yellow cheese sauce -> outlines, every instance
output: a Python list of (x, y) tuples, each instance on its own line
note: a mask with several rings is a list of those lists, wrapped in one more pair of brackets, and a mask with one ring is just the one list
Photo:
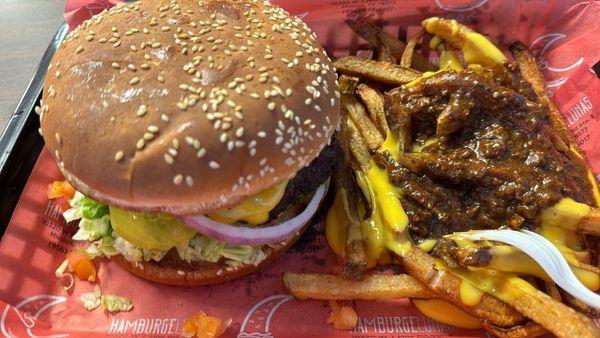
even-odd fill
[(490, 66), (490, 67), (503, 62), (506, 58), (502, 52), (491, 42), (484, 36), (476, 32), (472, 32), (467, 34), (465, 42), (462, 48), (464, 59), (469, 64), (479, 64), (485, 66)]
[(336, 193), (333, 204), (331, 206), (326, 216), (325, 227), (325, 232), (327, 241), (330, 247), (335, 254), (340, 257), (345, 257), (345, 245), (347, 237), (349, 220), (343, 205), (343, 201), (345, 193), (344, 190), (339, 189)]
[(512, 273), (476, 268), (464, 268), (460, 267), (454, 268), (449, 267), (439, 260), (436, 260), (436, 268), (440, 270), (446, 270), (456, 275), (473, 286), (472, 290), (467, 287), (463, 290), (461, 286), (461, 301), (465, 302), (471, 302), (478, 297), (478, 291), (482, 291), (491, 295), (503, 301), (508, 302), (515, 297), (518, 297), (524, 293), (530, 293), (537, 292), (537, 289), (516, 275)]
[(463, 280), (460, 286), (460, 295), (462, 303), (468, 306), (475, 306), (481, 302), (484, 292), (483, 292), (475, 287), (467, 281)]
[(464, 69), (457, 55), (454, 51), (448, 50), (444, 48), (441, 52), (439, 56), (439, 66), (440, 70), (444, 70), (448, 69), (456, 71), (460, 71), (464, 70)]

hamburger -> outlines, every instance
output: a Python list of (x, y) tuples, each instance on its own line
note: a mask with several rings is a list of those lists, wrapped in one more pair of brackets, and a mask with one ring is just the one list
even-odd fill
[(120, 4), (93, 17), (71, 32), (52, 60), (45, 83), (40, 117), (41, 129), (47, 148), (53, 155), (64, 177), (77, 191), (65, 213), (67, 221), (79, 220), (79, 228), (73, 239), (89, 241), (88, 253), (108, 256), (135, 275), (148, 280), (171, 285), (204, 285), (227, 281), (252, 272), (278, 257), (298, 239), (323, 199), (331, 173), (335, 170), (339, 149), (330, 141), (339, 121), (339, 97), (336, 74), (329, 58), (306, 23), (267, 1), (235, 0), (173, 1), (145, 0), (133, 3)]

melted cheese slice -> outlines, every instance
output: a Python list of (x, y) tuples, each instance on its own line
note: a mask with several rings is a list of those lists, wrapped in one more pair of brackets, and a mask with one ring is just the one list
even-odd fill
[(259, 225), (265, 223), (269, 218), (269, 213), (281, 200), (284, 194), (288, 181), (284, 181), (254, 195), (248, 197), (243, 201), (237, 205), (208, 214), (207, 216), (219, 222), (230, 224), (242, 221), (252, 225)]

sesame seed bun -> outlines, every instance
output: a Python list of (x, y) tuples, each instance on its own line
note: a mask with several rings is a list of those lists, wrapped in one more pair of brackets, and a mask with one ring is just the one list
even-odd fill
[(198, 214), (233, 205), (245, 198), (289, 178), (312, 161), (328, 142), (339, 121), (339, 96), (335, 72), (330, 60), (308, 27), (297, 18), (268, 2), (245, 0), (199, 0), (166, 1), (145, 0), (131, 4), (121, 4), (88, 20), (70, 34), (53, 58), (46, 80), (40, 120), (46, 145), (56, 159), (65, 178), (84, 194), (108, 204), (131, 210), (177, 214)]
[(267, 265), (289, 249), (299, 238), (301, 234), (305, 231), (309, 223), (307, 223), (290, 238), (285, 241), (269, 246), (265, 246), (264, 251), (267, 257), (256, 266), (247, 264), (236, 267), (230, 267), (222, 260), (216, 263), (206, 262), (198, 262), (188, 263), (180, 259), (176, 251), (172, 250), (159, 262), (152, 261), (135, 264), (128, 261), (121, 255), (110, 257), (119, 265), (131, 273), (143, 279), (162, 284), (184, 286), (199, 286), (208, 285), (226, 282), (249, 274)]

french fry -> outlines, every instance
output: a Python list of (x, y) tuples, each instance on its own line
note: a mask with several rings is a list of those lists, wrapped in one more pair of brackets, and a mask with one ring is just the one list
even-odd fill
[[(391, 55), (397, 60), (401, 59), (403, 53), (406, 45), (404, 42), (390, 35), (378, 27), (371, 23), (359, 24), (352, 20), (347, 20), (346, 22), (353, 31), (358, 35), (369, 42), (375, 49), (379, 50), (380, 48), (377, 44), (384, 44), (389, 50)], [(420, 71), (434, 71), (435, 67), (429, 62), (427, 58), (417, 54), (415, 54), (413, 60), (413, 68)]]
[(557, 286), (552, 282), (544, 281), (544, 287), (546, 294), (547, 294), (552, 298), (560, 302), (562, 298), (559, 290)]
[(354, 95), (355, 92), (360, 80), (356, 77), (345, 75), (341, 75), (339, 79), (339, 89), (340, 93)]
[(483, 321), (483, 328), (487, 331), (501, 338), (528, 338), (541, 336), (547, 333), (548, 331), (538, 324), (530, 321), (523, 325), (520, 325), (509, 328), (504, 328), (496, 326), (485, 321)]
[(510, 50), (518, 64), (522, 77), (530, 83), (537, 96), (540, 103), (549, 108), (549, 119), (554, 132), (549, 134), (554, 145), (561, 153), (569, 158), (576, 165), (572, 166), (570, 175), (574, 176), (576, 175), (587, 179), (587, 185), (584, 180), (579, 180), (582, 185), (581, 189), (585, 189), (592, 196), (588, 204), (593, 206), (600, 207), (600, 193), (592, 175), (589, 169), (585, 172), (573, 172), (578, 168), (588, 168), (579, 148), (572, 135), (568, 129), (562, 115), (555, 104), (548, 95), (546, 84), (543, 76), (535, 58), (525, 45), (518, 41), (510, 45)]
[(571, 134), (567, 128), (562, 116), (557, 107), (547, 94), (547, 89), (545, 80), (538, 66), (537, 61), (525, 45), (519, 41), (512, 43), (509, 48), (515, 59), (518, 64), (520, 72), (525, 80), (530, 83), (540, 102), (548, 107), (550, 111), (550, 121), (553, 128), (560, 133), (560, 140), (564, 143), (557, 148), (563, 151), (568, 151), (568, 144), (574, 144)]
[(476, 64), (491, 67), (500, 64), (506, 60), (504, 54), (491, 42), (487, 38), (480, 34), (475, 32), (468, 27), (459, 23), (455, 20), (432, 17), (422, 21), (423, 28), (428, 32), (437, 36), (446, 42), (450, 47), (463, 50), (463, 56), (467, 64)]
[(347, 56), (338, 59), (333, 63), (337, 70), (343, 74), (348, 74), (391, 85), (401, 85), (415, 80), (421, 77), (421, 73), (415, 70), (408, 68), (404, 68), (397, 65), (386, 62), (362, 59), (362, 58), (351, 56)]
[[(523, 315), (531, 319), (545, 328), (552, 333), (559, 337), (600, 337), (600, 332), (591, 320), (585, 316), (562, 303), (558, 302), (539, 290), (528, 284), (521, 278), (504, 277), (496, 273), (491, 277), (493, 281), (502, 281), (501, 287), (492, 287), (487, 291), (500, 299)], [(473, 271), (463, 268), (458, 268), (448, 272), (466, 280), (485, 278), (481, 275), (486, 271)], [(427, 282), (421, 279), (410, 270), (409, 272), (428, 286)], [(414, 258), (412, 259), (405, 257), (404, 261), (410, 260), (414, 262)], [(513, 290), (510, 292), (504, 292), (507, 290)]]
[(582, 219), (577, 226), (577, 231), (588, 234), (596, 236), (600, 236), (600, 209), (592, 208), (589, 214)]
[[(499, 271), (512, 272), (522, 275), (526, 275), (535, 276), (549, 282), (551, 281), (544, 271), (533, 259), (523, 252), (511, 246), (503, 245), (497, 245), (493, 246), (472, 247), (456, 248), (451, 250), (451, 254), (461, 266), (468, 267), (482, 267)], [(576, 276), (589, 288), (594, 290), (598, 289), (598, 275), (600, 275), (600, 268), (590, 265), (582, 263), (571, 257), (567, 257), (568, 262)]]
[(348, 225), (345, 250), (343, 276), (348, 279), (355, 280), (362, 280), (366, 272), (366, 266), (367, 266), (363, 235), (361, 230), (361, 226), (359, 222), (360, 216), (358, 213), (359, 194), (358, 190), (351, 177), (351, 171), (347, 168), (342, 168), (336, 173), (334, 182), (339, 194), (341, 194), (341, 198), (344, 211), (348, 220)]
[(299, 274), (286, 272), (283, 276), (283, 282), (286, 290), (295, 297), (299, 299), (344, 300), (389, 300), (405, 298), (412, 298), (425, 299), (436, 298), (436, 294), (432, 292), (421, 283), (414, 278), (406, 274), (394, 275), (372, 274), (367, 276), (361, 281), (351, 281), (338, 276), (323, 274)]
[(407, 44), (400, 60), (400, 66), (408, 68), (410, 68), (412, 64), (412, 62), (414, 55), (414, 50), (416, 46), (419, 41), (424, 35), (427, 32), (423, 29), (422, 28), (415, 36), (409, 40)]
[(583, 314), (591, 318), (598, 318), (598, 313), (595, 309), (580, 301), (561, 289), (558, 289), (561, 295), (566, 304)]
[(461, 300), (460, 290), (460, 286), (462, 282), (461, 278), (445, 270), (439, 270), (435, 268), (436, 264), (434, 258), (417, 248), (413, 248), (408, 254), (400, 258), (410, 274), (428, 287), (442, 298), (453, 303), (468, 313), (482, 320), (501, 327), (510, 327), (524, 323), (527, 319), (514, 309), (498, 299), (486, 294), (483, 295), (480, 303), (472, 307), (464, 305)]
[(377, 60), (394, 64), (396, 63), (396, 60), (391, 53), (389, 46), (387, 44), (383, 43), (379, 37), (377, 37), (378, 41), (378, 44), (376, 48), (377, 52)]
[(344, 261), (343, 275), (346, 279), (359, 281), (364, 279), (367, 267), (364, 239), (361, 223), (356, 220), (351, 220), (348, 229), (348, 235), (346, 243), (346, 254)]
[(383, 137), (374, 123), (369, 117), (362, 103), (354, 96), (344, 95), (342, 103), (349, 116), (353, 121), (371, 151), (378, 149), (384, 143), (384, 137)]
[(430, 33), (439, 36), (443, 40), (451, 47), (455, 49), (462, 49), (467, 41), (467, 36), (474, 31), (466, 26), (459, 23), (455, 20), (446, 19), (435, 17), (426, 19), (422, 22), (422, 26)]
[(343, 131), (345, 132), (347, 139), (349, 151), (352, 156), (353, 162), (358, 168), (364, 172), (368, 171), (371, 165), (370, 162), (370, 156), (369, 149), (365, 142), (361, 136), (359, 130), (351, 118), (347, 118)]
[(532, 292), (523, 293), (520, 297), (512, 297), (508, 303), (520, 312), (533, 320), (554, 334), (559, 337), (598, 337), (599, 333), (597, 328), (593, 322), (587, 317), (562, 303), (558, 302), (539, 290)]
[(385, 102), (383, 97), (377, 90), (372, 88), (365, 84), (361, 84), (357, 86), (356, 91), (366, 107), (369, 113), (370, 119), (376, 123), (378, 128), (382, 135), (386, 135), (389, 130), (384, 110), (385, 106)]

